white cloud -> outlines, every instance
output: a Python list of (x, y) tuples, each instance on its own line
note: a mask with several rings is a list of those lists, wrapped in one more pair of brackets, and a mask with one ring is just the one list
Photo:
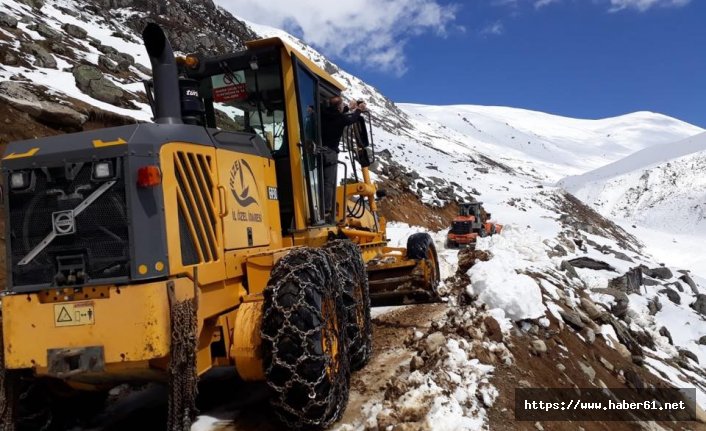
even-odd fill
[(455, 20), (458, 5), (441, 5), (435, 0), (361, 0), (342, 2), (324, 2), (313, 0), (216, 0), (216, 2), (238, 16), (253, 22), (283, 29), (292, 33), (321, 50), (326, 55), (401, 75), (406, 72), (405, 45), (410, 38), (426, 33), (432, 33), (443, 37)]
[(560, 2), (562, 0), (535, 0), (534, 5), (535, 9), (539, 9), (546, 6), (556, 3)]
[(501, 21), (497, 21), (491, 24), (490, 24), (482, 29), (480, 32), (483, 35), (501, 35), (504, 33), (505, 29), (504, 25)]
[(610, 12), (616, 12), (625, 9), (635, 9), (644, 12), (653, 7), (680, 7), (688, 5), (692, 0), (610, 0), (611, 5)]

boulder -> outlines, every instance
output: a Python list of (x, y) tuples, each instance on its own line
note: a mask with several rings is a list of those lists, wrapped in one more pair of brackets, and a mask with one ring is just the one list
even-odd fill
[(586, 340), (589, 344), (593, 344), (595, 341), (596, 336), (593, 330), (589, 328), (585, 328), (584, 332), (583, 330), (583, 335)]
[(659, 311), (662, 309), (662, 305), (657, 296), (656, 296), (649, 300), (648, 301), (648, 305), (649, 313), (650, 315), (654, 315)]
[(544, 341), (539, 339), (534, 339), (536, 340), (532, 340), (530, 345), (532, 352), (538, 355), (547, 352), (547, 348), (545, 343)]
[(98, 61), (99, 66), (100, 66), (111, 72), (116, 73), (119, 71), (118, 64), (113, 60), (105, 55), (100, 55)]
[(691, 289), (694, 294), (694, 295), (698, 295), (699, 293), (698, 287), (691, 277), (687, 274), (683, 274), (679, 279), (680, 280), (687, 284)]
[(18, 23), (19, 21), (14, 17), (6, 13), (2, 12), (0, 12), (0, 26), (2, 26), (8, 28), (17, 28)]
[(602, 315), (602, 311), (598, 309), (593, 301), (585, 297), (581, 297), (580, 302), (582, 307), (585, 311), (589, 318), (596, 320)]
[(40, 22), (29, 26), (28, 25), (28, 29), (35, 31), (44, 37), (52, 41), (59, 41), (62, 39), (62, 35), (60, 32), (45, 24)]
[(89, 33), (85, 29), (73, 24), (66, 23), (62, 25), (62, 29), (68, 34), (76, 38), (81, 39), (85, 39)]
[[(619, 321), (613, 317), (610, 317), (609, 322), (612, 326), (616, 334), (621, 345), (623, 345), (631, 355), (636, 355), (643, 356), (644, 353), (640, 344), (637, 340), (631, 333), (628, 328)], [(620, 352), (620, 347), (616, 347), (617, 348)], [(621, 355), (625, 356), (622, 352)], [(628, 359), (631, 356), (627, 356)]]
[(611, 372), (615, 371), (614, 370), (614, 366), (609, 361), (602, 357), (599, 357), (599, 360), (604, 367)]
[(621, 296), (616, 296), (616, 302), (611, 307), (611, 312), (615, 317), (622, 318), (626, 316), (628, 308), (629, 300), (628, 296), (624, 294)]
[(17, 0), (29, 6), (37, 9), (41, 9), (44, 5), (44, 0)]
[(100, 50), (100, 47), (104, 45), (102, 45), (100, 40), (96, 38), (91, 36), (87, 36), (86, 39), (90, 45)]
[(670, 288), (667, 288), (660, 290), (659, 293), (665, 294), (668, 296), (669, 300), (678, 305), (680, 304), (680, 297), (679, 293), (674, 290)]
[(614, 267), (604, 262), (596, 260), (591, 258), (585, 257), (580, 257), (567, 261), (575, 268), (583, 268), (595, 270), (599, 270), (616, 271)]
[(153, 74), (152, 73), (151, 69), (139, 63), (135, 63), (134, 65), (137, 70), (146, 75), (150, 76)]
[(643, 381), (640, 377), (635, 371), (629, 369), (625, 370), (624, 374), (627, 385), (635, 389), (641, 389), (645, 387)]
[(119, 71), (124, 71), (124, 72), (128, 71), (130, 67), (134, 64), (134, 59), (131, 55), (122, 53), (109, 53), (105, 55), (116, 63)]
[(564, 248), (564, 247), (559, 244), (556, 244), (549, 253), (548, 252), (549, 257), (563, 257), (568, 255), (567, 251)]
[(50, 48), (53, 53), (63, 55), (67, 55), (67, 49), (65, 44), (58, 42), (60, 43), (51, 43)]
[(699, 338), (698, 343), (698, 344), (702, 345), (706, 345), (706, 336), (703, 336)]
[(49, 53), (46, 49), (39, 45), (34, 43), (30, 43), (24, 47), (35, 56), (35, 65), (39, 67), (55, 69), (57, 68), (57, 63), (53, 55)]
[(425, 341), (425, 349), (428, 354), (432, 354), (439, 350), (443, 346), (446, 344), (446, 339), (442, 332), (434, 332), (427, 337)]
[(571, 278), (580, 279), (575, 269), (569, 261), (562, 261), (560, 268), (561, 270), (566, 271), (569, 277)]
[(698, 294), (695, 302), (691, 304), (690, 303), (690, 307), (700, 314), (704, 316), (706, 316), (706, 294)]
[(655, 286), (660, 285), (662, 284), (658, 281), (652, 278), (645, 276), (643, 276), (642, 279), (642, 284), (645, 286)]
[(67, 106), (47, 100), (40, 99), (36, 94), (44, 94), (45, 89), (36, 89), (29, 84), (9, 81), (0, 82), (0, 100), (27, 114), (41, 122), (64, 127), (80, 127), (88, 120), (87, 116)]
[(584, 329), (585, 325), (578, 314), (572, 311), (566, 311), (560, 308), (559, 313), (564, 321), (576, 329), (579, 330)]
[(410, 371), (414, 371), (420, 369), (424, 366), (424, 360), (420, 356), (416, 355), (411, 359), (410, 364)]
[(609, 288), (616, 289), (628, 293), (639, 293), (641, 292), (640, 288), (642, 284), (642, 271), (638, 268), (632, 268), (622, 276), (612, 279), (609, 283)]
[(666, 287), (671, 287), (677, 290), (682, 293), (684, 292), (684, 289), (681, 282), (680, 281), (676, 281), (674, 282), (665, 284)]
[(104, 76), (100, 70), (94, 66), (86, 65), (80, 65), (73, 68), (73, 74), (77, 84), (78, 88), (95, 99), (103, 101), (107, 103), (116, 104), (124, 97), (124, 92)]
[(611, 253), (618, 259), (632, 263), (634, 263), (634, 260), (624, 253), (616, 251), (611, 250)]
[(680, 356), (686, 358), (690, 359), (697, 363), (698, 364), (699, 362), (698, 357), (692, 352), (686, 349), (680, 348), (678, 350)]
[(665, 267), (659, 267), (650, 269), (646, 269), (645, 270), (643, 266), (643, 272), (650, 277), (657, 278), (662, 280), (666, 280), (671, 279), (673, 275), (670, 269)]
[(19, 63), (19, 58), (16, 54), (15, 52), (11, 51), (8, 50), (5, 54), (4, 58), (2, 59), (2, 63), (6, 65), (13, 66), (17, 66)]
[(673, 340), (670, 333), (666, 327), (662, 326), (659, 330), (659, 334), (664, 337), (668, 338), (669, 344), (673, 345)]

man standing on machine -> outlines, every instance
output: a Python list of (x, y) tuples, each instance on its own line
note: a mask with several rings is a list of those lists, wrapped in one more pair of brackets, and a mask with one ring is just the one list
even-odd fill
[(321, 113), (322, 125), (321, 131), (323, 148), (324, 204), (325, 217), (328, 222), (332, 222), (334, 217), (335, 192), (337, 176), (339, 144), (345, 127), (355, 123), (359, 121), (361, 113), (366, 109), (364, 104), (357, 104), (353, 110), (344, 109), (343, 99), (339, 96), (335, 96), (329, 99), (329, 104)]

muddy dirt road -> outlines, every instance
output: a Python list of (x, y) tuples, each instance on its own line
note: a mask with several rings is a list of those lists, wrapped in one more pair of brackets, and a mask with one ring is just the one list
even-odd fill
[[(374, 318), (373, 358), (366, 367), (352, 375), (350, 397), (348, 407), (341, 421), (336, 424), (334, 430), (348, 425), (355, 427), (363, 424), (367, 418), (366, 412), (362, 410), (365, 404), (376, 399), (381, 399), (385, 390), (385, 383), (402, 368), (406, 368), (414, 352), (403, 345), (413, 331), (427, 329), (435, 319), (444, 315), (447, 306), (443, 304), (424, 304), (426, 305), (396, 307)], [(261, 383), (247, 383), (239, 380), (232, 369), (217, 369), (205, 376), (200, 384), (199, 406), (202, 415), (192, 429), (201, 430), (275, 431), (281, 429), (268, 406), (266, 385)], [(148, 385), (144, 389), (132, 392), (111, 404), (100, 416), (95, 418), (94, 425), (82, 430), (94, 430), (163, 429), (166, 417), (166, 391), (161, 385)]]

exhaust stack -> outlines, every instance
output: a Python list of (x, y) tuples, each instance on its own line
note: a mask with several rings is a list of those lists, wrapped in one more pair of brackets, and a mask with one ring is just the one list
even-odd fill
[(154, 23), (149, 23), (144, 29), (142, 34), (144, 43), (151, 62), (154, 85), (155, 111), (155, 122), (159, 124), (183, 124), (181, 112), (181, 101), (177, 66), (172, 48), (161, 27)]

